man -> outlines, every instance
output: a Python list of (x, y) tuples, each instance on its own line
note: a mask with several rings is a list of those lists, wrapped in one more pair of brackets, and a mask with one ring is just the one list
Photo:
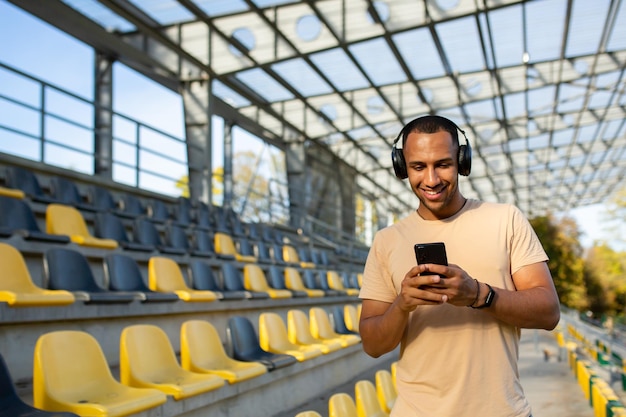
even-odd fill
[[(398, 395), (391, 417), (457, 417), (461, 416), (512, 417), (528, 417), (532, 413), (520, 384), (517, 366), (520, 328), (554, 329), (560, 319), (559, 302), (547, 263), (547, 256), (528, 221), (515, 206), (466, 199), (458, 188), (458, 174), (468, 175), (471, 167), (471, 149), (468, 142), (460, 146), (458, 139), (459, 128), (451, 120), (438, 116), (425, 116), (414, 120), (404, 127), (397, 140), (402, 139), (402, 149), (393, 148), (394, 169), (400, 178), (407, 177), (411, 187), (420, 202), (417, 210), (397, 223), (378, 232), (374, 239), (365, 267), (361, 292), (362, 305), (360, 332), (365, 352), (376, 358), (401, 346), (397, 372)], [(445, 242), (449, 266), (431, 264), (417, 265), (414, 250), (414, 243)]]

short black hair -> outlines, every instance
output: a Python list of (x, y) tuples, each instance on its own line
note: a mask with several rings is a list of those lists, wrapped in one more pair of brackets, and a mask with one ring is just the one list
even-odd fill
[(454, 145), (458, 146), (459, 142), (458, 135), (459, 128), (454, 122), (442, 116), (434, 115), (425, 115), (417, 118), (411, 121), (404, 126), (400, 134), (402, 138), (402, 142), (403, 148), (409, 134), (414, 132), (431, 133), (435, 133), (441, 131), (446, 131), (452, 136)]

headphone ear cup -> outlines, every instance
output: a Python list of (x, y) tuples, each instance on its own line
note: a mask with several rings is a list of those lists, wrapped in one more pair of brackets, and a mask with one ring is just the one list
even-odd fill
[(399, 149), (394, 146), (391, 153), (392, 161), (393, 166), (396, 177), (402, 180), (408, 178), (408, 176), (405, 159), (404, 160), (403, 150)]
[(459, 174), (463, 176), (469, 176), (471, 169), (471, 156), (472, 150), (468, 142), (466, 145), (459, 145), (458, 163), (459, 169)]

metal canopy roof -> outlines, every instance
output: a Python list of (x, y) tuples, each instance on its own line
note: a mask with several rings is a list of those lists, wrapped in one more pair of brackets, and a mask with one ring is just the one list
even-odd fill
[(259, 123), (270, 138), (283, 141), (312, 140), (325, 145), (359, 172), (358, 184), (366, 193), (404, 211), (415, 206), (414, 195), (392, 174), (390, 146), (405, 122), (430, 112), (451, 118), (466, 132), (473, 148), (473, 173), (460, 183), (465, 196), (516, 204), (529, 215), (565, 211), (574, 207), (603, 201), (615, 191), (626, 171), (625, 83), (626, 39), (626, 0), (331, 0), (309, 1), (265, 0), (9, 0), (15, 4), (173, 88), (184, 80), (213, 79), (213, 93), (245, 116)]

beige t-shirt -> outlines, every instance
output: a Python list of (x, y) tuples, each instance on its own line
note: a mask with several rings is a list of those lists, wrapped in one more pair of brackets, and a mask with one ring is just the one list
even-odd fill
[[(406, 333), (401, 343), (401, 353), (397, 371), (398, 398), (391, 413), (391, 417), (473, 417), (478, 416), (501, 417), (529, 417), (530, 409), (520, 384), (517, 364), (520, 329), (500, 322), (484, 311), (445, 304), (438, 306), (419, 306), (411, 315)], [(460, 212), (442, 221), (426, 221), (415, 212), (393, 225), (379, 231), (375, 236), (365, 267), (360, 298), (392, 303), (399, 293), (404, 276), (416, 263), (413, 246), (417, 243), (445, 242), (448, 262), (460, 266), (472, 277), (496, 287), (515, 290), (511, 275), (525, 265), (547, 261), (547, 257), (534, 231), (523, 214), (515, 206), (468, 200)]]

